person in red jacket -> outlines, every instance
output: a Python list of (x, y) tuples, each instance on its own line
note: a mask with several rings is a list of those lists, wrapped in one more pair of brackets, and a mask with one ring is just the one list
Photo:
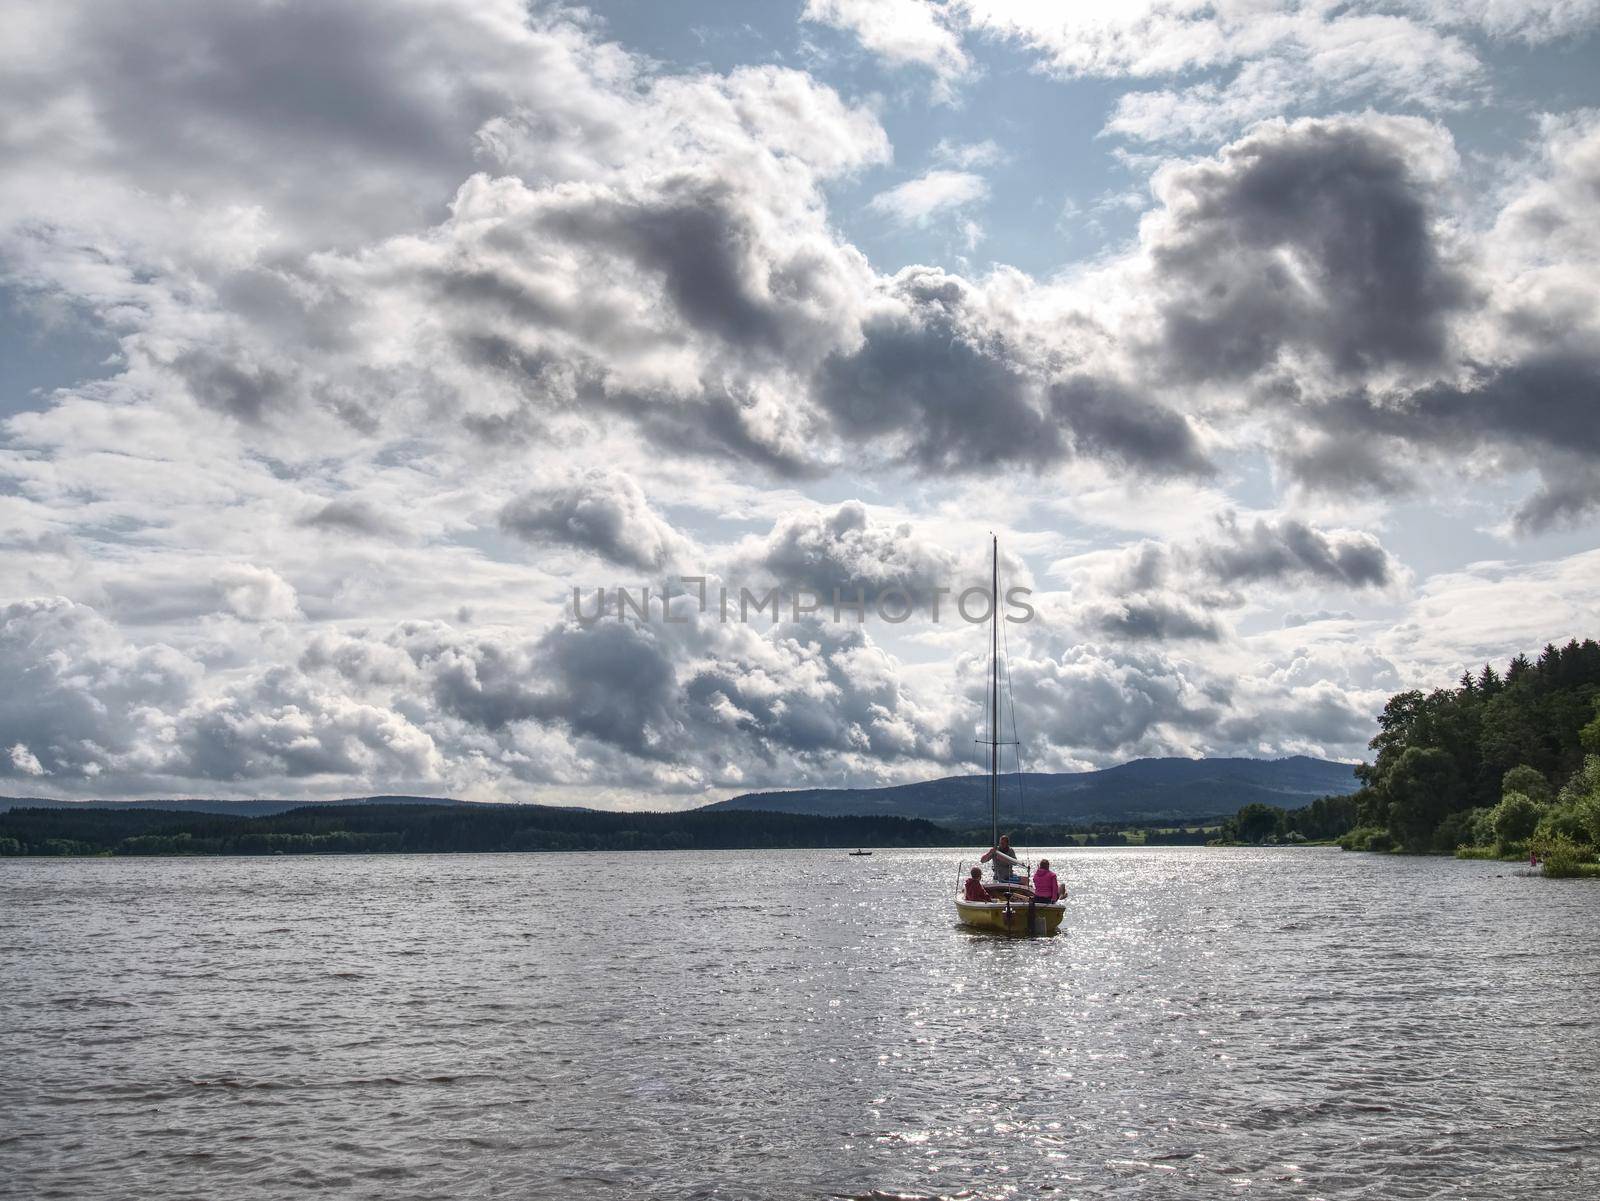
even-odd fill
[(982, 882), (982, 872), (980, 868), (974, 867), (965, 883), (964, 900), (971, 902), (985, 902), (994, 900), (992, 895), (984, 886)]

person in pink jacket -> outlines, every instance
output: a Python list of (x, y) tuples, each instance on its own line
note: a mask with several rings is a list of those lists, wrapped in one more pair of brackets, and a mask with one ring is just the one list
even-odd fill
[(1048, 859), (1041, 859), (1038, 866), (1032, 874), (1032, 883), (1034, 898), (1040, 903), (1053, 903), (1059, 901), (1064, 894), (1057, 876), (1051, 869)]

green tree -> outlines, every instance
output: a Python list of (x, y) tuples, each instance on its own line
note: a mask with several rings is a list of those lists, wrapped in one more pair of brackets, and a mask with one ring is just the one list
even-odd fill
[(1431, 849), (1442, 854), (1453, 853), (1459, 846), (1475, 844), (1474, 823), (1479, 810), (1460, 810), (1447, 814), (1435, 829), (1432, 840)]
[(1281, 810), (1263, 803), (1256, 802), (1245, 805), (1235, 814), (1234, 825), (1238, 841), (1260, 843), (1278, 832), (1283, 815)]
[(1461, 783), (1453, 756), (1436, 747), (1408, 747), (1385, 778), (1384, 789), (1389, 798), (1388, 827), (1408, 851), (1430, 850), (1435, 829), (1447, 814), (1460, 807)]
[(1591, 755), (1600, 755), (1600, 700), (1597, 700), (1595, 707), (1595, 717), (1581, 729), (1579, 739), (1582, 749)]
[(1496, 838), (1502, 846), (1525, 841), (1534, 834), (1544, 809), (1523, 793), (1513, 792), (1507, 794), (1495, 808), (1491, 819)]
[(1585, 759), (1580, 769), (1566, 784), (1558, 795), (1558, 806), (1572, 812), (1587, 833), (1586, 841), (1600, 848), (1600, 754), (1589, 754)]
[(1520, 793), (1539, 804), (1548, 803), (1552, 798), (1552, 792), (1548, 780), (1544, 774), (1537, 769), (1523, 763), (1504, 773), (1501, 784), (1501, 797), (1514, 793)]

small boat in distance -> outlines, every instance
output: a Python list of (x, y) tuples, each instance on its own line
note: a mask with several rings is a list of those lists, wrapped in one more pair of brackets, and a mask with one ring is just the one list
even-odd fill
[(862, 856), (872, 856), (874, 851), (861, 849), (856, 850), (848, 853), (851, 857)]
[[(1012, 936), (1054, 935), (1064, 917), (1064, 906), (1059, 902), (1034, 902), (1031, 885), (1024, 883), (989, 882), (984, 886), (994, 899), (987, 901), (968, 901), (962, 893), (964, 878), (958, 885), (955, 903), (960, 920), (967, 926)], [(998, 587), (998, 560), (997, 537), (992, 537), (991, 636), (989, 736), (984, 742), (989, 752), (991, 811), (991, 849), (999, 844), (998, 810), (1000, 734), (999, 679), (999, 627), (1000, 593)]]

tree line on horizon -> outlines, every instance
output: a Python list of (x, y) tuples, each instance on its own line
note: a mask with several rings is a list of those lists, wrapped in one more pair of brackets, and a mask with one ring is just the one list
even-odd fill
[[(988, 832), (943, 826), (927, 820), (897, 816), (825, 816), (766, 811), (613, 812), (530, 805), (445, 806), (410, 804), (349, 806), (309, 806), (262, 816), (149, 809), (18, 808), (0, 814), (0, 856), (145, 856), (582, 851), (936, 847), (987, 843)], [(1023, 827), (1018, 833), (1021, 845), (1129, 846), (1128, 826), (1098, 823), (1080, 827)], [(1197, 845), (1213, 836), (1210, 828), (1152, 828), (1142, 831), (1143, 845)]]
[(908, 847), (948, 845), (952, 832), (922, 819), (872, 816), (839, 818), (745, 811), (617, 812), (528, 805), (460, 806), (399, 804), (351, 806), (307, 806), (271, 815), (251, 816), (142, 809), (19, 808), (0, 814), (0, 855), (262, 855), (322, 853), (438, 853), (461, 852), (761, 849), (816, 847)]
[(1362, 786), (1350, 796), (1325, 798), (1297, 811), (1250, 804), (1223, 825), (1225, 841), (1337, 840), (1344, 849), (1512, 858), (1535, 854), (1551, 875), (1593, 874), (1596, 848), (1600, 848), (1600, 642), (1574, 639), (1561, 647), (1548, 643), (1535, 661), (1520, 653), (1501, 672), (1487, 664), (1479, 674), (1464, 672), (1456, 687), (1401, 692), (1390, 697), (1378, 719), (1379, 731), (1369, 744), (1376, 756), (1355, 769)]

